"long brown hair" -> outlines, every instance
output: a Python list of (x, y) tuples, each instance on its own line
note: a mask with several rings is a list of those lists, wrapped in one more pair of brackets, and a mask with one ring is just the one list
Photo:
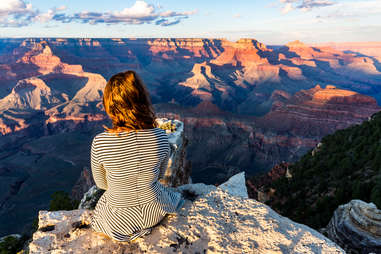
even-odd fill
[(104, 90), (103, 99), (103, 104), (106, 112), (112, 120), (112, 128), (104, 127), (108, 132), (117, 132), (134, 130), (155, 128), (157, 125), (155, 121), (155, 116), (148, 92), (139, 76), (133, 71), (126, 71), (113, 75), (107, 83)]

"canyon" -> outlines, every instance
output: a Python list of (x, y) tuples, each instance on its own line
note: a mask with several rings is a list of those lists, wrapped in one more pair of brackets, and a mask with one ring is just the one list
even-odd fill
[[(0, 171), (0, 205), (1, 223), (24, 218), (20, 226), (0, 230), (0, 235), (20, 232), (33, 220), (32, 216), (25, 218), (25, 210), (35, 211), (46, 209), (52, 192), (59, 190), (69, 192), (78, 179), (83, 168), (89, 166), (89, 146), (93, 136), (103, 130), (103, 124), (110, 125), (101, 102), (102, 92), (107, 80), (115, 73), (129, 69), (136, 70), (142, 77), (149, 91), (157, 116), (184, 121), (184, 133), (189, 142), (187, 149), (187, 158), (192, 164), (192, 181), (218, 185), (234, 174), (243, 170), (250, 176), (269, 169), (281, 161), (294, 161), (317, 144), (322, 137), (335, 131), (362, 122), (380, 110), (381, 92), (381, 78), (380, 57), (363, 45), (339, 47), (334, 45), (307, 45), (297, 41), (281, 46), (268, 46), (253, 39), (241, 39), (235, 42), (221, 39), (117, 39), (21, 38), (17, 39), (0, 39)], [(372, 47), (380, 47), (376, 42)]]

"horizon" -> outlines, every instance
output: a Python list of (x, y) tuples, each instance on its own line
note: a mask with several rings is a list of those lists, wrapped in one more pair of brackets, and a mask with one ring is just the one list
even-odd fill
[(172, 0), (111, 0), (107, 2), (83, 0), (79, 1), (37, 0), (2, 0), (0, 4), (0, 38), (177, 38), (211, 38), (226, 39), (233, 42), (241, 38), (253, 38), (268, 45), (282, 45), (292, 41), (299, 40), (307, 44), (315, 43), (370, 42), (381, 41), (381, 25), (377, 25), (378, 18), (381, 14), (381, 2), (377, 0), (358, 1), (354, 0), (273, 0), (248, 2), (244, 0), (238, 0), (233, 3), (221, 0), (218, 4), (205, 1), (197, 0), (190, 2), (180, 2)]
[(255, 40), (259, 42), (269, 46), (273, 46), (286, 45), (286, 44), (298, 41), (309, 46), (319, 45), (334, 44), (344, 44), (348, 43), (352, 44), (363, 43), (381, 43), (381, 39), (380, 41), (342, 41), (340, 42), (336, 41), (332, 41), (312, 42), (308, 43), (300, 40), (295, 40), (286, 42), (282, 44), (270, 43), (265, 43), (255, 38), (242, 37), (237, 39), (233, 39), (213, 37), (53, 37), (55, 36), (47, 37), (9, 37), (3, 37), (2, 38), (0, 34), (0, 40), (13, 39), (90, 39), (94, 40), (99, 39), (140, 39), (145, 40), (143, 39), (149, 40), (149, 39), (153, 40), (158, 39), (197, 39), (220, 40), (225, 40), (230, 42), (235, 43), (242, 39), (246, 39)]

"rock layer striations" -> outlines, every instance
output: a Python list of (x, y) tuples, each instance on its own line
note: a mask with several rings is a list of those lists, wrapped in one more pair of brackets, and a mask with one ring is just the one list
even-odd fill
[(330, 238), (341, 246), (349, 253), (381, 253), (381, 211), (372, 203), (367, 203), (360, 200), (353, 200), (348, 203), (340, 206), (336, 209), (333, 216), (325, 230)]

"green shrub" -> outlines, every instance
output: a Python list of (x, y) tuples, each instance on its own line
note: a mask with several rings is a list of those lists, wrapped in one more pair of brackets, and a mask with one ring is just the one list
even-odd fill
[(78, 209), (77, 208), (79, 203), (80, 202), (76, 200), (72, 200), (68, 194), (62, 191), (58, 191), (54, 193), (51, 195), (52, 198), (50, 202), (49, 211), (68, 210)]
[(0, 242), (0, 254), (14, 254), (21, 250), (23, 246), (23, 242), (24, 243), (22, 238), (19, 238), (11, 236), (8, 236)]

